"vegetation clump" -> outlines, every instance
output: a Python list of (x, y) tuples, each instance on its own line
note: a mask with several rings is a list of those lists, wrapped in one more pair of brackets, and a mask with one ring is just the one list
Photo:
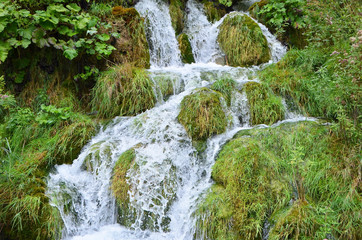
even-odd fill
[(223, 97), (226, 101), (229, 107), (231, 104), (231, 96), (234, 89), (235, 89), (236, 83), (233, 79), (229, 78), (223, 78), (216, 80), (211, 86), (210, 88), (221, 93)]
[[(360, 235), (359, 226), (361, 222), (359, 215), (361, 206), (359, 193), (355, 185), (359, 178), (358, 172), (354, 166), (360, 165), (358, 154), (359, 145), (347, 146), (333, 136), (328, 127), (312, 122), (286, 123), (275, 128), (244, 130), (235, 135), (233, 139), (224, 145), (218, 156), (212, 171), (212, 177), (215, 183), (211, 190), (195, 212), (197, 227), (195, 234), (203, 239), (262, 239), (264, 223), (268, 221), (271, 225), (269, 239), (301, 239), (305, 238), (322, 239), (328, 236), (337, 239), (358, 239)], [(350, 175), (342, 174), (346, 171), (351, 171)], [(346, 158), (350, 165), (345, 165)]]
[(191, 44), (187, 35), (188, 34), (183, 33), (178, 36), (178, 39), (179, 47), (181, 54), (181, 58), (184, 63), (186, 63), (190, 64), (194, 62), (196, 62), (195, 61), (192, 50)]
[(111, 59), (115, 62), (120, 64), (131, 63), (137, 67), (144, 68), (150, 68), (150, 59), (149, 48), (147, 40), (145, 31), (144, 20), (139, 14), (135, 8), (125, 8), (121, 6), (117, 6), (112, 9), (112, 14), (115, 16), (111, 24), (112, 31), (119, 33), (119, 37), (112, 39), (113, 44), (116, 50), (112, 52)]
[(125, 64), (120, 66), (116, 66), (101, 74), (97, 81), (96, 85), (93, 90), (92, 109), (97, 112), (98, 116), (105, 118), (109, 118), (117, 116), (130, 116), (135, 115), (153, 107), (155, 103), (155, 96), (153, 90), (153, 83), (146, 71), (132, 66), (129, 64)]
[(274, 93), (265, 85), (255, 82), (249, 82), (244, 85), (244, 89), (247, 95), (248, 99), (251, 120), (251, 124), (255, 125), (260, 124), (265, 124), (269, 125), (284, 119), (284, 114), (285, 110), (280, 97), (274, 95)]
[(186, 1), (184, 0), (170, 0), (169, 11), (170, 14), (172, 27), (174, 28), (176, 36), (179, 35), (183, 31), (185, 23), (184, 24), (185, 13)]
[(223, 50), (226, 55), (228, 65), (236, 67), (239, 66), (245, 67), (264, 63), (269, 61), (271, 57), (268, 43), (259, 26), (248, 16), (236, 14), (226, 17), (220, 27), (220, 31), (218, 37), (218, 41), (222, 50)]
[(227, 124), (227, 119), (222, 107), (220, 100), (220, 94), (214, 91), (204, 88), (196, 90), (193, 94), (187, 96), (182, 100), (181, 105), (181, 109), (178, 118), (179, 121), (185, 128), (190, 137), (194, 140), (205, 140), (209, 137), (213, 135), (222, 133), (226, 130)]
[(225, 8), (222, 5), (212, 1), (203, 1), (203, 4), (206, 16), (209, 22), (213, 23), (220, 20), (227, 12)]

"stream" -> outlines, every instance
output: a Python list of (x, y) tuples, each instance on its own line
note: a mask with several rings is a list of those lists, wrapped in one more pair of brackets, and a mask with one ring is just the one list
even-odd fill
[[(247, 81), (258, 81), (255, 74), (269, 64), (279, 61), (287, 50), (262, 24), (258, 23), (267, 39), (272, 56), (268, 63), (247, 68), (223, 66), (215, 63), (223, 54), (217, 44), (218, 27), (224, 19), (212, 24), (207, 20), (201, 4), (193, 0), (187, 2), (187, 15), (185, 32), (189, 35), (196, 63), (184, 65), (181, 61), (180, 52), (171, 21), (167, 4), (160, 0), (140, 0), (135, 7), (146, 20), (146, 33), (150, 47), (151, 67), (148, 71), (155, 86), (154, 90), (158, 101), (154, 108), (133, 117), (117, 117), (99, 131), (84, 148), (72, 165), (58, 165), (48, 178), (47, 193), (51, 200), (51, 204), (59, 209), (64, 222), (63, 239), (97, 239), (118, 240), (143, 239), (166, 240), (193, 239), (195, 231), (195, 221), (192, 216), (197, 206), (212, 185), (211, 172), (216, 157), (223, 144), (234, 136), (234, 134), (243, 129), (274, 127), (264, 125), (250, 126), (247, 94), (238, 92)], [(224, 102), (223, 107), (229, 119), (229, 125), (225, 133), (211, 137), (207, 142), (207, 147), (203, 154), (198, 154), (184, 128), (177, 120), (182, 99), (197, 88), (210, 86), (214, 81), (224, 77), (233, 78), (237, 83), (237, 89), (232, 94), (230, 108)], [(110, 190), (110, 182), (114, 165), (122, 153), (135, 146), (137, 169), (130, 169), (127, 174), (130, 187), (130, 205), (135, 213), (134, 222), (127, 228), (117, 223), (118, 214), (116, 201)], [(172, 82), (173, 95), (168, 98), (162, 96), (160, 85), (165, 79)], [(287, 110), (286, 119), (277, 123), (313, 120)], [(152, 223), (154, 231), (144, 229), (145, 213), (157, 219)], [(229, 14), (248, 14), (240, 12), (233, 12)]]

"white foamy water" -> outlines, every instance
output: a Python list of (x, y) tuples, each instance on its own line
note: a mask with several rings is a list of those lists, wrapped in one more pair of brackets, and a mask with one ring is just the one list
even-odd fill
[[(251, 126), (247, 98), (245, 93), (239, 91), (247, 81), (258, 81), (255, 77), (255, 73), (269, 64), (278, 61), (285, 54), (286, 50), (265, 27), (259, 24), (268, 41), (273, 59), (267, 64), (245, 68), (238, 68), (217, 65), (213, 61), (221, 55), (216, 42), (218, 27), (222, 21), (212, 24), (208, 22), (201, 6), (192, 0), (188, 1), (187, 31), (190, 35), (196, 63), (182, 66), (177, 43), (166, 4), (160, 0), (141, 0), (135, 7), (146, 20), (148, 41), (150, 45), (151, 65), (150, 76), (155, 84), (155, 91), (158, 102), (154, 108), (133, 117), (118, 117), (105, 127), (85, 146), (77, 159), (70, 165), (57, 166), (54, 172), (49, 175), (47, 195), (51, 198), (51, 204), (59, 209), (64, 222), (63, 239), (98, 239), (112, 240), (139, 239), (166, 240), (193, 239), (195, 232), (193, 214), (202, 196), (212, 186), (211, 171), (217, 154), (225, 142), (232, 138), (234, 134), (243, 129), (270, 127), (265, 125)], [(231, 97), (231, 107), (222, 101), (224, 110), (229, 122), (227, 132), (210, 138), (207, 142), (207, 147), (203, 154), (198, 154), (184, 128), (177, 120), (182, 99), (196, 88), (209, 86), (219, 78), (233, 78), (237, 85)], [(130, 187), (129, 196), (132, 215), (128, 220), (132, 222), (126, 227), (117, 223), (117, 219), (130, 217), (118, 215), (116, 202), (110, 190), (110, 184), (113, 168), (120, 155), (130, 148), (134, 148), (136, 155), (135, 162), (137, 166), (130, 169), (127, 174)], [(161, 86), (166, 81), (172, 82), (172, 95), (167, 97), (162, 95)], [(281, 122), (311, 120), (298, 115), (287, 114), (288, 119)]]

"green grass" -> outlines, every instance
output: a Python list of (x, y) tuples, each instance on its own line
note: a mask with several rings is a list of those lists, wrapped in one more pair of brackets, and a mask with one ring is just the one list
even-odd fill
[(251, 119), (251, 123), (254, 125), (261, 124), (265, 124), (269, 125), (284, 119), (284, 114), (285, 110), (280, 97), (274, 95), (274, 94), (266, 85), (254, 82), (249, 82), (244, 85), (244, 88), (248, 98), (249, 107)]
[(185, 23), (184, 24), (185, 12), (184, 13), (186, 2), (185, 0), (170, 0), (169, 11), (169, 12), (171, 19), (172, 27), (174, 28), (176, 36), (182, 33)]
[(98, 117), (109, 118), (119, 116), (129, 116), (138, 114), (153, 107), (155, 103), (155, 98), (153, 90), (153, 83), (145, 70), (133, 67), (128, 64), (116, 66), (101, 74), (101, 76), (97, 79), (97, 83), (93, 89), (93, 98), (91, 103), (93, 111), (97, 111)]
[(233, 79), (229, 78), (222, 78), (215, 81), (210, 88), (221, 93), (223, 97), (226, 101), (228, 105), (229, 107), (231, 103), (231, 96), (234, 89), (235, 89), (236, 83)]
[(246, 67), (253, 65), (256, 65), (270, 61), (270, 53), (267, 41), (260, 28), (251, 18), (245, 15), (231, 15), (226, 17), (220, 27), (220, 31), (218, 37), (218, 41), (222, 50), (223, 50), (227, 57), (227, 64), (235, 67), (239, 66)]

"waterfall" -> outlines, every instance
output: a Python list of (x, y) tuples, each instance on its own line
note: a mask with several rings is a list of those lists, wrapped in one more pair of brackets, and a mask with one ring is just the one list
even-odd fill
[[(147, 34), (150, 47), (151, 63), (150, 76), (154, 82), (158, 102), (154, 108), (133, 117), (118, 117), (101, 129), (97, 135), (85, 146), (77, 159), (70, 165), (60, 165), (49, 175), (47, 191), (51, 204), (59, 209), (64, 222), (63, 239), (143, 239), (166, 240), (193, 239), (195, 222), (192, 215), (203, 196), (212, 185), (211, 172), (216, 157), (223, 144), (241, 129), (251, 129), (247, 95), (238, 91), (248, 81), (258, 81), (255, 77), (251, 80), (250, 76), (255, 76), (256, 72), (270, 63), (278, 61), (287, 51), (264, 26), (258, 23), (267, 39), (272, 53), (272, 60), (266, 64), (244, 68), (237, 68), (218, 65), (212, 62), (221, 54), (216, 41), (219, 26), (223, 19), (213, 24), (208, 22), (200, 4), (192, 0), (187, 3), (188, 12), (186, 32), (191, 35), (191, 42), (197, 63), (182, 66), (177, 42), (172, 28), (167, 4), (160, 0), (140, 0), (135, 7), (146, 20)], [(207, 147), (203, 154), (198, 154), (184, 128), (177, 120), (182, 99), (196, 88), (208, 86), (222, 77), (233, 78), (237, 85), (232, 94), (230, 107), (224, 103), (223, 108), (229, 122), (227, 132), (211, 137), (207, 142)], [(117, 223), (117, 204), (110, 190), (110, 182), (114, 166), (120, 155), (131, 148), (135, 150), (137, 168), (132, 168), (127, 172), (129, 191), (130, 206), (134, 211), (131, 225), (127, 228)], [(160, 84), (164, 80), (172, 82), (173, 94), (167, 99), (162, 96)], [(300, 116), (289, 114), (290, 118), (281, 122), (307, 120)], [(153, 216), (154, 221), (145, 223), (146, 215)]]
[(146, 33), (150, 49), (151, 67), (163, 67), (170, 66), (181, 65), (180, 52), (178, 47), (178, 43), (175, 37), (175, 32), (171, 24), (171, 18), (170, 18), (168, 5), (162, 0), (142, 0), (137, 3), (135, 7), (142, 17), (146, 18)]

